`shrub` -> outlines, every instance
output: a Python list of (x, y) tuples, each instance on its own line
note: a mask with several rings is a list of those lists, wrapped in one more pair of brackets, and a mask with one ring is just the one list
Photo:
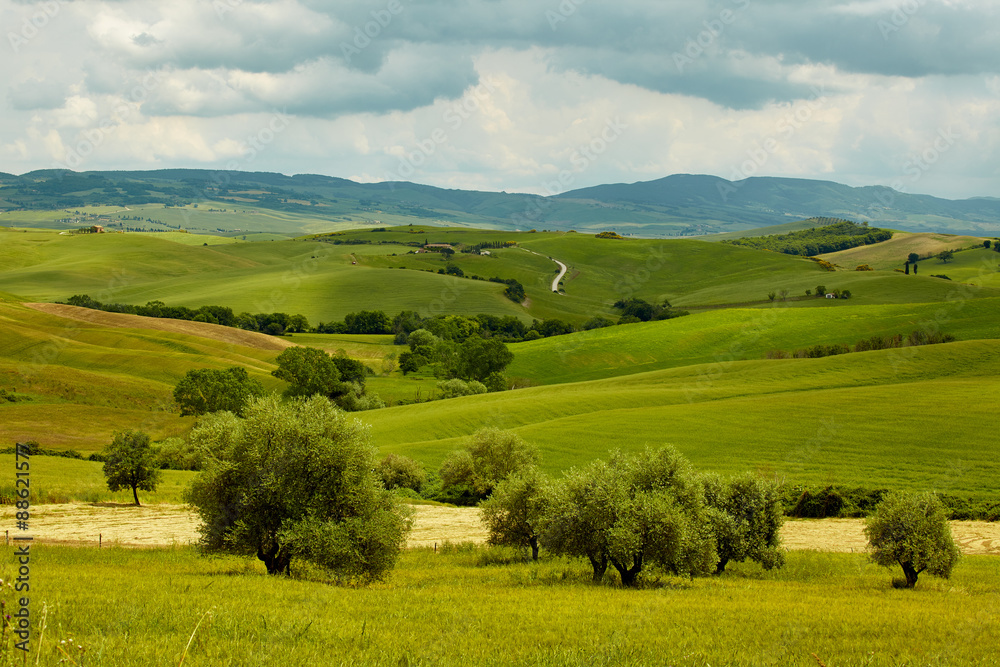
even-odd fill
[(378, 473), (385, 488), (389, 490), (398, 489), (409, 489), (415, 492), (419, 493), (427, 479), (427, 473), (420, 463), (408, 457), (390, 453), (378, 464)]
[(155, 466), (160, 469), (197, 471), (203, 468), (207, 453), (181, 438), (168, 438), (160, 443), (155, 450), (154, 459)]
[(483, 384), (474, 380), (467, 382), (457, 378), (449, 380), (437, 382), (437, 387), (441, 394), (441, 398), (445, 399), (471, 395), (487, 393), (487, 387)]

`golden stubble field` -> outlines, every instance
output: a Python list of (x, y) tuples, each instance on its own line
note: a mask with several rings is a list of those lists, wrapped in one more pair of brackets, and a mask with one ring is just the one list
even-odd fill
[[(158, 504), (139, 506), (108, 503), (71, 503), (65, 504), (35, 505), (31, 510), (31, 531), (35, 541), (97, 547), (99, 538), (104, 545), (115, 544), (130, 547), (149, 547), (190, 544), (198, 538), (198, 518), (186, 505)], [(480, 522), (478, 509), (417, 505), (415, 509), (413, 529), (408, 541), (408, 547), (430, 546), (448, 541), (454, 543), (468, 541), (480, 543), (486, 540), (486, 532)], [(866, 544), (862, 519), (787, 520), (782, 531), (783, 544), (790, 550), (815, 550), (833, 552), (863, 552)], [(955, 521), (950, 524), (956, 540), (965, 554), (1000, 554), (1000, 523)], [(6, 505), (0, 511), (4, 529), (13, 534), (15, 507)]]

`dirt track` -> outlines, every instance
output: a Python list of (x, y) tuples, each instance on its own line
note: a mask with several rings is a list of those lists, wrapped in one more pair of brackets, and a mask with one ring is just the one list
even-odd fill
[[(100, 534), (105, 545), (114, 543), (132, 547), (145, 547), (193, 543), (198, 537), (198, 522), (194, 514), (184, 505), (152, 505), (137, 507), (129, 505), (71, 503), (67, 504), (34, 506), (31, 511), (31, 533), (37, 541), (96, 546)], [(465, 541), (483, 542), (486, 536), (476, 509), (429, 506), (415, 506), (414, 527), (408, 542), (409, 547), (428, 546), (446, 541), (456, 542)], [(858, 519), (788, 520), (782, 531), (784, 545), (791, 550), (813, 549), (836, 552), (863, 552), (866, 544), (863, 532), (863, 521)], [(952, 522), (953, 535), (965, 554), (1000, 554), (1000, 523), (970, 522)], [(3, 506), (0, 512), (3, 528), (14, 534), (14, 506)]]
[(190, 335), (217, 340), (225, 343), (269, 351), (280, 351), (294, 344), (289, 341), (263, 334), (214, 324), (107, 312), (61, 304), (45, 303), (24, 303), (25, 306), (44, 313), (107, 327), (157, 330)]

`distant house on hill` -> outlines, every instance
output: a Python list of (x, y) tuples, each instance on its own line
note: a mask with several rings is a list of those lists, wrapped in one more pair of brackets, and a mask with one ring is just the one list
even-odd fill
[(104, 233), (104, 227), (101, 225), (93, 225), (91, 226), (90, 226), (88, 231), (91, 233)]
[(424, 248), (442, 248), (453, 249), (453, 246), (450, 244), (426, 244), (425, 243)]
[(826, 293), (825, 296), (825, 298), (829, 299), (833, 299), (837, 297), (834, 294), (830, 293)]

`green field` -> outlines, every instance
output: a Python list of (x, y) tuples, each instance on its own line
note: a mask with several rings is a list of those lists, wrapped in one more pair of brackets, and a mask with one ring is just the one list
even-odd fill
[[(934, 489), (981, 497), (995, 495), (1000, 466), (988, 425), (997, 406), (989, 397), (1000, 393), (1000, 341), (974, 341), (896, 350), (886, 350), (822, 358), (739, 362), (730, 360), (597, 381), (541, 387), (385, 409), (360, 415), (372, 425), (375, 442), (385, 451), (401, 452), (436, 467), (450, 449), (483, 425), (512, 429), (541, 448), (544, 468), (554, 473), (605, 455), (610, 449), (637, 450), (649, 445), (673, 444), (698, 467), (729, 474), (749, 469), (792, 483), (855, 485), (902, 489)], [(961, 406), (962, 419), (956, 419), (956, 406)]]
[[(1000, 577), (1000, 558), (965, 557), (949, 582), (922, 576), (916, 590), (892, 590), (889, 571), (870, 565), (861, 554), (789, 553), (787, 567), (767, 574), (754, 565), (732, 565), (723, 576), (689, 580), (668, 577), (641, 591), (589, 584), (589, 568), (578, 562), (547, 558), (537, 564), (516, 563), (482, 550), (465, 549), (436, 553), (426, 549), (407, 552), (386, 582), (362, 587), (331, 586), (317, 579), (266, 577), (257, 561), (232, 558), (201, 558), (190, 548), (136, 550), (32, 546), (33, 652), (40, 649), (41, 664), (55, 664), (65, 656), (56, 648), (69, 639), (86, 650), (81, 662), (78, 648), (68, 654), (76, 664), (150, 665), (157, 664), (310, 665), (338, 663), (401, 665), (817, 665), (859, 665), (992, 664), (995, 660), (994, 638), (1000, 633), (1000, 603), (995, 584)], [(7, 581), (13, 573), (13, 547), (6, 547), (0, 574)], [(44, 604), (47, 628), (43, 637), (39, 628)]]
[[(154, 300), (182, 306), (225, 305), (237, 311), (302, 313), (313, 325), (364, 309), (379, 309), (391, 314), (413, 309), (427, 316), (450, 313), (513, 315), (526, 321), (556, 317), (580, 324), (594, 315), (615, 316), (610, 304), (623, 297), (638, 296), (652, 302), (670, 301), (676, 306), (692, 308), (766, 303), (768, 292), (786, 290), (792, 298), (785, 305), (818, 306), (817, 300), (797, 299), (818, 285), (851, 290), (858, 304), (944, 302), (955, 287), (930, 275), (905, 276), (889, 271), (832, 273), (803, 258), (701, 241), (610, 240), (569, 233), (520, 234), (420, 227), (416, 231), (354, 232), (331, 238), (387, 242), (382, 244), (342, 245), (303, 239), (247, 243), (190, 244), (191, 235), (173, 233), (68, 235), (42, 231), (18, 232), (0, 228), (0, 288), (29, 301), (62, 301), (74, 294), (88, 294), (99, 301), (141, 304)], [(458, 253), (450, 260), (470, 276), (514, 278), (524, 284), (528, 298), (523, 306), (503, 297), (504, 284), (438, 274), (447, 264), (439, 253), (410, 254), (413, 248), (395, 243), (410, 240), (474, 244), (486, 240), (509, 240), (515, 236), (522, 247), (493, 250), (491, 256)], [(550, 286), (558, 268), (548, 257), (559, 259), (571, 267), (563, 282), (564, 294), (553, 294)], [(973, 296), (1000, 296), (1000, 290), (991, 279)]]
[(792, 308), (781, 302), (762, 308), (739, 308), (712, 310), (666, 321), (617, 326), (512, 345), (516, 357), (508, 370), (511, 375), (525, 377), (542, 384), (598, 379), (672, 367), (711, 362), (760, 359), (770, 350), (790, 351), (819, 344), (853, 344), (861, 339), (877, 335), (907, 334), (915, 330), (944, 331), (964, 340), (1000, 338), (999, 299), (961, 298), (967, 294), (978, 294), (979, 290), (951, 284), (951, 300), (944, 303), (865, 305), (853, 299), (847, 301), (813, 299), (817, 308)]
[[(30, 496), (32, 504), (77, 502), (130, 504), (134, 502), (131, 490), (112, 492), (108, 491), (101, 463), (64, 457), (34, 456), (30, 460)], [(195, 473), (187, 471), (164, 470), (158, 488), (154, 492), (139, 491), (140, 502), (144, 504), (161, 503), (178, 504), (184, 502), (184, 493)], [(15, 498), (13, 477), (0, 483), (0, 496), (11, 502)], [(0, 454), (0, 463), (4, 470), (15, 470), (15, 456), (11, 454)]]
[(241, 347), (199, 337), (157, 331), (111, 328), (44, 314), (19, 305), (1, 303), (0, 308), (0, 387), (28, 397), (28, 401), (0, 405), (0, 437), (5, 442), (36, 440), (44, 446), (94, 452), (109, 442), (112, 431), (140, 427), (157, 439), (185, 433), (193, 423), (193, 417), (179, 417), (172, 402), (172, 389), (187, 371), (198, 368), (222, 368), (240, 364), (272, 390), (284, 385), (270, 375), (276, 353)]

